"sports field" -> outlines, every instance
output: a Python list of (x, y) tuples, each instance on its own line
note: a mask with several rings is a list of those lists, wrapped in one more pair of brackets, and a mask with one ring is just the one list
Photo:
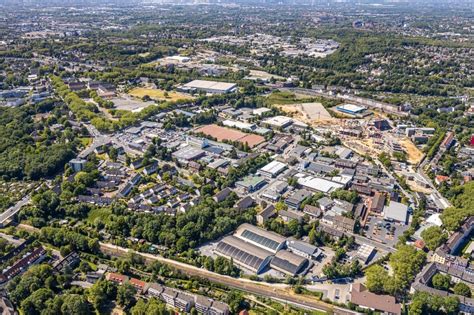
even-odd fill
[(249, 146), (251, 148), (265, 141), (264, 137), (258, 135), (245, 133), (240, 131), (228, 128), (223, 127), (213, 124), (211, 125), (207, 125), (196, 129), (196, 132), (201, 132), (216, 139), (221, 142), (224, 140), (233, 141), (237, 141), (243, 143), (247, 143)]
[(157, 100), (174, 101), (186, 99), (194, 99), (190, 96), (182, 93), (180, 93), (169, 91), (168, 92), (160, 89), (156, 89), (139, 87), (132, 89), (128, 94), (134, 97), (140, 98), (140, 99), (147, 95), (153, 100)]

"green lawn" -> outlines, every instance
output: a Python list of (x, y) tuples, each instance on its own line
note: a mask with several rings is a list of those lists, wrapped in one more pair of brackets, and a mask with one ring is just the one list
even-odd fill
[(296, 103), (302, 99), (297, 97), (294, 93), (289, 92), (285, 92), (277, 91), (279, 92), (274, 92), (270, 94), (267, 98), (267, 102), (272, 105), (279, 104), (279, 105), (292, 104)]
[(89, 212), (87, 220), (90, 223), (94, 223), (96, 219), (100, 219), (100, 221), (105, 222), (107, 222), (108, 218), (112, 213), (110, 209), (108, 208), (94, 208)]
[(80, 141), (83, 146), (86, 147), (90, 145), (92, 141), (92, 138), (88, 137), (83, 137), (78, 139), (80, 140)]

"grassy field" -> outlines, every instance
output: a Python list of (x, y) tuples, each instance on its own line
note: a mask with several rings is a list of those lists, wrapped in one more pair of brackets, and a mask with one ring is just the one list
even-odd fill
[(310, 101), (310, 97), (298, 96), (293, 93), (289, 92), (276, 91), (267, 96), (267, 103), (271, 105), (277, 105), (275, 104), (281, 105), (292, 104), (296, 103), (301, 102), (304, 100), (306, 100)]
[(94, 223), (98, 218), (101, 222), (105, 222), (104, 223), (108, 221), (108, 217), (112, 214), (110, 209), (108, 208), (94, 208), (89, 212), (87, 220), (90, 223)]
[(165, 90), (146, 88), (139, 87), (132, 89), (128, 94), (134, 97), (140, 98), (140, 99), (147, 95), (152, 99), (157, 100), (174, 101), (186, 99), (192, 99), (194, 98), (190, 96), (185, 94), (169, 91), (170, 92), (163, 91)]
[(83, 146), (85, 147), (89, 146), (92, 142), (92, 138), (88, 137), (82, 137), (78, 139), (80, 140), (80, 141)]

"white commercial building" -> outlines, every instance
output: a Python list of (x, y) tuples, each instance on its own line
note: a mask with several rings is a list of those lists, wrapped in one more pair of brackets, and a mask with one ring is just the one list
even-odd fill
[(179, 90), (188, 92), (193, 91), (201, 91), (214, 94), (221, 94), (233, 92), (237, 89), (237, 85), (234, 83), (220, 82), (214, 81), (198, 80), (194, 80), (190, 82), (181, 86)]
[(262, 121), (262, 123), (268, 126), (275, 128), (284, 128), (292, 124), (293, 122), (294, 121), (290, 118), (285, 116), (275, 116), (266, 119)]
[(340, 188), (344, 188), (343, 184), (328, 180), (323, 178), (312, 176), (306, 176), (302, 174), (297, 174), (296, 177), (298, 177), (298, 184), (305, 188), (306, 188), (312, 191), (317, 191), (322, 192), (326, 194), (330, 193), (335, 190)]
[(287, 164), (277, 161), (273, 161), (261, 168), (261, 169), (257, 172), (263, 176), (272, 178), (276, 176), (282, 172), (287, 168)]

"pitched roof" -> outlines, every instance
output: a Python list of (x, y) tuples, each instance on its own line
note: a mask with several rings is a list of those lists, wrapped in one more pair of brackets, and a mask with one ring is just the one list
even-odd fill
[(394, 297), (387, 295), (379, 295), (369, 292), (362, 284), (358, 283), (351, 286), (351, 302), (358, 305), (371, 308), (375, 310), (378, 310), (395, 314), (401, 314), (401, 304), (396, 303), (396, 301)]

